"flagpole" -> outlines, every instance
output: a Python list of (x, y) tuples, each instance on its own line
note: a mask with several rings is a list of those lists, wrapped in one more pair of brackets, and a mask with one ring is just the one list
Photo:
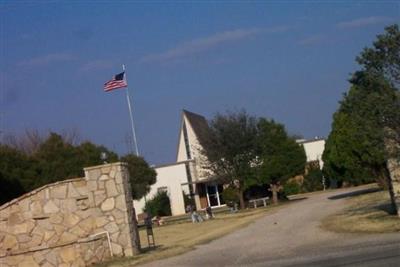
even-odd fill
[[(126, 91), (126, 95), (128, 106), (130, 118), (131, 123), (132, 133), (134, 141), (136, 156), (139, 156), (139, 152), (137, 142), (135, 130), (134, 122), (132, 113), (130, 97), (129, 92), (128, 86), (127, 86)], [(126, 84), (128, 84), (126, 76), (127, 77), (124, 63), (122, 66), (125, 73), (124, 72), (124, 77)]]

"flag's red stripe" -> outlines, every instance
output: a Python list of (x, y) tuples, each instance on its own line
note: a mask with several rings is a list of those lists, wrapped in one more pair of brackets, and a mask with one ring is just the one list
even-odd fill
[(104, 84), (104, 91), (109, 91), (120, 88), (127, 87), (127, 85), (126, 81), (123, 80), (121, 81), (112, 80)]
[(117, 84), (126, 84), (126, 82), (124, 81), (111, 81), (106, 83), (105, 82), (105, 86)]

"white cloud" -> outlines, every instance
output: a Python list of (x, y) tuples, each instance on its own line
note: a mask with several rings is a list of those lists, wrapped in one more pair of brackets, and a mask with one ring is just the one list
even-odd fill
[(65, 62), (72, 61), (76, 59), (75, 57), (69, 54), (63, 53), (55, 53), (51, 54), (46, 55), (24, 60), (17, 63), (18, 66), (33, 67), (37, 67), (44, 66), (57, 62)]
[(386, 23), (392, 21), (393, 19), (389, 17), (371, 16), (370, 17), (366, 17), (338, 23), (335, 25), (339, 28), (357, 28), (384, 23)]
[(105, 60), (93, 60), (95, 61), (88, 62), (81, 67), (80, 70), (83, 71), (91, 71), (103, 69), (107, 69), (111, 67), (113, 63), (111, 61)]
[(232, 42), (242, 40), (257, 35), (265, 33), (271, 33), (287, 31), (290, 28), (282, 26), (281, 27), (267, 28), (261, 28), (239, 29), (222, 32), (212, 35), (205, 37), (195, 39), (179, 44), (173, 48), (161, 53), (153, 54), (148, 55), (142, 58), (141, 62), (163, 62), (173, 60), (206, 51), (224, 43)]
[(318, 44), (325, 41), (326, 40), (324, 36), (322, 35), (314, 35), (303, 39), (298, 42), (298, 44), (306, 46), (309, 45), (313, 45)]

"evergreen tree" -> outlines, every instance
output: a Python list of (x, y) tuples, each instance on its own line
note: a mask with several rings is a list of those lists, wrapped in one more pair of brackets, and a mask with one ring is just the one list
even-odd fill
[(141, 157), (138, 157), (132, 154), (129, 154), (121, 157), (121, 161), (126, 162), (128, 166), (129, 173), (133, 199), (138, 200), (145, 196), (150, 190), (151, 185), (155, 183), (157, 174), (155, 170), (149, 166), (147, 162)]
[(64, 141), (61, 135), (54, 133), (50, 133), (49, 137), (42, 143), (37, 151), (32, 156), (37, 162), (38, 178), (35, 182), (35, 187), (54, 182), (70, 178), (75, 178), (81, 176), (82, 167), (79, 163), (79, 159), (77, 151), (74, 146)]
[[(390, 140), (391, 147), (397, 147), (400, 143), (400, 98), (398, 89), (400, 74), (400, 33), (397, 25), (393, 25), (386, 28), (386, 32), (378, 37), (372, 48), (365, 48), (356, 61), (361, 65), (361, 70), (356, 72), (350, 81), (351, 86), (349, 93), (345, 94), (338, 110), (334, 115), (331, 132), (327, 140), (323, 156), (324, 164), (324, 173), (329, 178), (356, 184), (366, 183), (375, 180), (385, 185), (389, 174), (386, 166), (387, 158), (400, 156), (395, 154), (389, 155), (388, 140)], [(394, 148), (395, 153), (400, 152)]]
[[(56, 133), (51, 133), (46, 138), (38, 135), (34, 139), (35, 149), (26, 149), (31, 147), (29, 142), (27, 147), (25, 142), (19, 142), (18, 145), (12, 144), (12, 146), (0, 145), (0, 203), (3, 203), (41, 186), (58, 181), (78, 177), (84, 177), (83, 168), (98, 165), (104, 164), (101, 154), (105, 153), (107, 157), (105, 161), (111, 163), (119, 160), (118, 155), (103, 146), (99, 146), (87, 141), (78, 145), (74, 145), (64, 137)], [(130, 175), (134, 199), (139, 199), (150, 190), (150, 185), (155, 183), (156, 179), (156, 174), (154, 169), (150, 168), (145, 160), (132, 155), (127, 155), (120, 160), (127, 162)]]
[(4, 145), (0, 145), (0, 205), (8, 201), (25, 193), (28, 189), (32, 188), (30, 180), (36, 176), (32, 168), (32, 164), (28, 157), (22, 153), (17, 150), (10, 147)]
[[(86, 167), (91, 166), (100, 165), (104, 163), (104, 161), (110, 163), (118, 161), (118, 155), (114, 152), (109, 150), (105, 147), (103, 146), (99, 146), (94, 144), (89, 141), (85, 141), (76, 147), (76, 153), (78, 158), (77, 161), (78, 161), (80, 166)], [(106, 158), (102, 160), (102, 153), (105, 153)]]
[(278, 203), (278, 192), (282, 189), (282, 185), (290, 178), (304, 173), (306, 161), (306, 156), (303, 146), (297, 144), (293, 138), (289, 137), (283, 125), (275, 122), (274, 120), (261, 119), (258, 124), (258, 142), (260, 154), (260, 162), (258, 175), (263, 183), (268, 183), (273, 194), (273, 203)]

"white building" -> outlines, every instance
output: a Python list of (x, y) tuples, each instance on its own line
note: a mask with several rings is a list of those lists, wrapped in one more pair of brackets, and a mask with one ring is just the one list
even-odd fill
[(323, 167), (322, 155), (324, 151), (325, 143), (325, 139), (317, 137), (316, 138), (309, 140), (297, 140), (298, 143), (303, 145), (306, 154), (307, 160), (308, 163), (313, 162), (318, 162), (319, 168), (322, 169)]
[[(151, 191), (147, 194), (146, 198), (149, 199), (161, 190), (167, 191), (170, 197), (171, 209), (172, 215), (179, 215), (185, 213), (184, 199), (183, 194), (187, 195), (194, 199), (197, 210), (205, 209), (207, 206), (218, 207), (225, 205), (224, 201), (220, 195), (223, 189), (222, 185), (217, 183), (211, 179), (205, 170), (201, 166), (205, 159), (201, 154), (201, 144), (208, 126), (206, 120), (203, 116), (184, 110), (182, 114), (176, 160), (175, 163), (157, 166), (154, 168), (157, 173), (157, 182), (151, 187)], [(145, 203), (145, 199), (143, 198), (139, 201), (134, 201), (135, 208), (138, 214), (142, 213)]]
[[(170, 198), (172, 216), (186, 213), (183, 193), (194, 198), (197, 210), (205, 209), (207, 206), (214, 207), (224, 206), (225, 204), (221, 196), (223, 185), (213, 180), (206, 170), (201, 167), (206, 160), (201, 153), (201, 145), (205, 137), (208, 125), (206, 120), (203, 116), (184, 110), (182, 114), (176, 160), (176, 163), (167, 164), (154, 167), (157, 173), (157, 181), (152, 187), (146, 198), (151, 199), (158, 191), (167, 191)], [(323, 165), (321, 157), (324, 149), (325, 141), (324, 139), (308, 140), (298, 140), (298, 143), (303, 145), (307, 156), (307, 162), (318, 162), (321, 169)], [(138, 214), (142, 213), (145, 203), (145, 199), (143, 198), (138, 201), (134, 201), (134, 206)]]

